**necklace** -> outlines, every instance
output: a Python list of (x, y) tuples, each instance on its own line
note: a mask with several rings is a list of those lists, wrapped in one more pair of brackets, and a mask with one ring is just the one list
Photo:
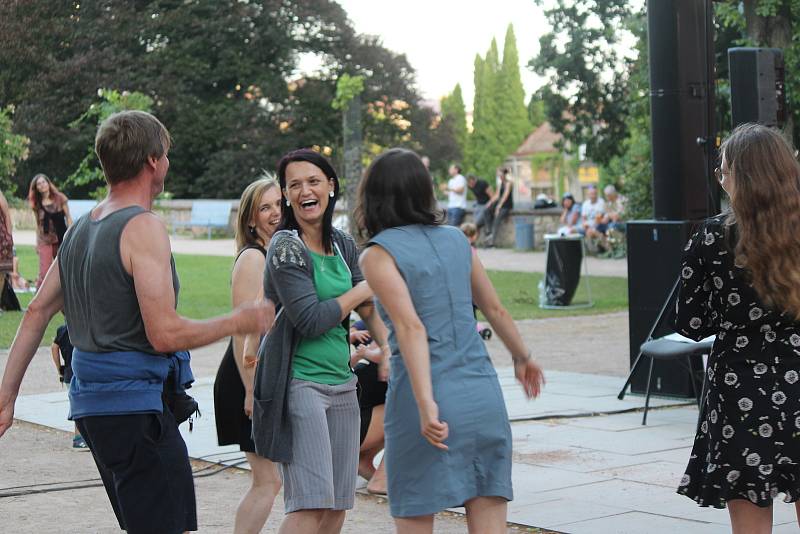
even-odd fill
[(323, 272), (327, 271), (326, 270), (325, 268), (325, 264), (327, 257), (327, 255), (321, 255), (320, 271)]

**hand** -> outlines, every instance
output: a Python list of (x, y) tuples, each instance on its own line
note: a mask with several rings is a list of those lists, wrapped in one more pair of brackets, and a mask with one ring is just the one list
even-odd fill
[(543, 372), (541, 368), (531, 357), (521, 359), (515, 359), (514, 366), (515, 376), (522, 386), (525, 393), (528, 399), (535, 398), (540, 394), (542, 386), (546, 383)]
[(252, 391), (246, 391), (244, 402), (244, 412), (248, 418), (252, 419), (254, 400), (254, 396)]
[(494, 211), (494, 216), (497, 217), (499, 216), (500, 211), (500, 207), (498, 206)]
[(3, 395), (5, 396), (0, 396), (0, 437), (13, 425), (13, 421), (15, 397), (10, 397)]
[(349, 335), (349, 340), (351, 344), (359, 343), (363, 345), (368, 344), (371, 338), (369, 331), (365, 330), (357, 330), (355, 331), (351, 331)]
[(419, 411), (421, 428), (421, 432), (430, 444), (441, 450), (448, 450), (448, 446), (443, 443), (449, 437), (449, 428), (447, 423), (439, 420), (438, 406), (435, 402), (431, 401), (419, 407)]
[(272, 327), (275, 317), (275, 305), (271, 300), (267, 299), (241, 305), (234, 310), (234, 316), (236, 323), (235, 334), (261, 334), (267, 331)]
[(380, 362), (378, 362), (379, 367), (378, 370), (378, 379), (383, 382), (388, 382), (390, 375), (390, 365), (391, 349), (388, 344), (383, 347), (382, 352), (382, 356)]

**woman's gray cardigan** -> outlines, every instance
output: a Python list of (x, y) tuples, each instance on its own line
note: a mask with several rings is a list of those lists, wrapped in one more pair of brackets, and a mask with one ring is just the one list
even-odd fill
[[(257, 454), (276, 462), (287, 463), (292, 462), (292, 434), (287, 403), (287, 396), (292, 373), (292, 359), (300, 338), (314, 338), (341, 323), (341, 308), (336, 299), (320, 301), (317, 296), (314, 281), (313, 264), (309, 253), (296, 231), (282, 230), (272, 237), (268, 251), (264, 282), (265, 295), (275, 303), (279, 310), (274, 325), (259, 347), (259, 359), (256, 371), (254, 388), (253, 437)], [(353, 286), (364, 279), (358, 265), (359, 251), (352, 236), (334, 228), (333, 234), (334, 248), (350, 269)]]

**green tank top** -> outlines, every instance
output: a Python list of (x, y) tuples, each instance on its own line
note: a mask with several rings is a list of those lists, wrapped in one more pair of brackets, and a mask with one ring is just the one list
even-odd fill
[[(350, 355), (347, 331), (339, 324), (318, 337), (301, 339), (294, 355), (292, 365), (294, 378), (322, 384), (335, 385), (346, 383), (353, 376), (349, 363)], [(320, 301), (339, 297), (352, 288), (352, 278), (348, 267), (339, 255), (330, 256), (320, 255), (309, 250), (314, 269), (314, 278), (317, 295)]]

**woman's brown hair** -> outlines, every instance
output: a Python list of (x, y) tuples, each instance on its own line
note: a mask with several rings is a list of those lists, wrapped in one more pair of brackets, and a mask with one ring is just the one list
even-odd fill
[(431, 176), (416, 153), (403, 148), (392, 148), (382, 153), (373, 161), (359, 185), (355, 207), (353, 215), (360, 239), (366, 241), (387, 228), (416, 224), (429, 225), (440, 225), (444, 219), (442, 211), (438, 207), (434, 194)]
[(729, 235), (735, 235), (734, 251), (737, 264), (744, 266), (759, 297), (767, 304), (800, 320), (800, 240), (797, 233), (800, 228), (800, 168), (793, 147), (778, 131), (758, 124), (744, 124), (737, 127), (721, 147), (722, 159), (732, 183), (731, 194), (731, 212), (725, 220)]
[(237, 252), (241, 251), (245, 246), (263, 246), (265, 243), (260, 243), (258, 236), (254, 230), (251, 230), (251, 224), (259, 204), (264, 193), (274, 187), (278, 189), (278, 182), (270, 175), (265, 173), (262, 177), (248, 185), (242, 194), (239, 205), (235, 235), (235, 240)]
[(67, 201), (66, 196), (57, 189), (48, 176), (42, 173), (37, 173), (30, 182), (27, 198), (30, 206), (37, 215), (42, 208), (42, 196), (35, 185), (39, 178), (44, 178), (48, 183), (50, 190), (50, 196), (52, 201), (58, 203), (63, 203)]

